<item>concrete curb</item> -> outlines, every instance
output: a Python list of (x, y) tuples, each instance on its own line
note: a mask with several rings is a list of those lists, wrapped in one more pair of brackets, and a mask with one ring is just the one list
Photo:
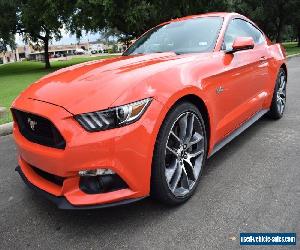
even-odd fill
[(0, 136), (3, 136), (11, 134), (13, 129), (13, 122), (9, 122), (11, 123), (5, 123), (7, 124), (0, 125)]
[(4, 107), (0, 107), (0, 119), (6, 117), (7, 113), (7, 109)]
[(296, 53), (298, 54), (295, 54), (287, 56), (287, 59), (294, 58), (292, 57), (300, 56), (300, 53)]

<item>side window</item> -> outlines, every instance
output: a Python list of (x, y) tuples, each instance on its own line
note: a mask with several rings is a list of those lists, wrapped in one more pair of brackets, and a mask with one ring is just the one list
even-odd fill
[(256, 45), (257, 44), (261, 44), (265, 42), (265, 38), (261, 32), (260, 30), (259, 30), (254, 26), (250, 23), (247, 22), (248, 25), (251, 32), (251, 36), (253, 39)]
[(241, 19), (233, 19), (230, 23), (226, 32), (225, 32), (223, 48), (224, 50), (228, 50), (232, 49), (233, 41), (234, 43), (235, 38), (240, 37), (252, 37), (256, 45), (257, 44), (261, 44), (265, 42), (265, 39), (262, 33), (254, 26), (250, 23)]

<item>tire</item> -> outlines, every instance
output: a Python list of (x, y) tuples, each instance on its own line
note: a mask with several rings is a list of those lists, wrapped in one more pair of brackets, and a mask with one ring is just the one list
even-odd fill
[(193, 194), (198, 186), (200, 177), (207, 157), (207, 139), (204, 121), (201, 114), (195, 105), (188, 102), (182, 102), (172, 108), (167, 115), (160, 129), (155, 146), (152, 165), (151, 186), (151, 196), (163, 203), (169, 205), (178, 205), (187, 201)]
[(268, 112), (268, 116), (273, 119), (277, 120), (282, 118), (286, 107), (286, 96), (287, 80), (287, 76), (285, 70), (282, 68), (280, 68), (276, 81), (272, 101), (270, 108), (270, 111)]

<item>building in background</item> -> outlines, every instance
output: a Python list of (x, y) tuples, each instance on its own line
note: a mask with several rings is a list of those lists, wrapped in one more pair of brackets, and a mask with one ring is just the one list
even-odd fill
[(19, 61), (25, 59), (25, 48), (24, 46), (22, 47), (17, 47), (16, 50), (10, 50), (3, 52), (0, 53), (0, 63), (5, 64), (7, 63)]
[[(85, 54), (89, 55), (92, 54), (115, 53), (123, 53), (127, 46), (122, 43), (118, 43), (114, 45), (108, 45), (98, 42), (88, 42), (84, 43), (67, 45), (49, 45), (49, 54), (50, 58), (55, 58), (66, 57), (76, 55), (81, 55)], [(12, 50), (0, 53), (0, 64), (3, 63), (3, 64), (25, 60), (40, 61), (44, 61), (44, 50), (35, 49), (29, 45), (23, 45), (25, 46), (20, 46), (15, 49), (17, 50)]]

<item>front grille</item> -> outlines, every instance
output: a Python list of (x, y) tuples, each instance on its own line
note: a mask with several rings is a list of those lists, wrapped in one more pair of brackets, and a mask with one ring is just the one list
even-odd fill
[(47, 119), (34, 114), (29, 113), (14, 109), (12, 109), (12, 113), (16, 122), (18, 125), (21, 134), (27, 139), (32, 142), (46, 146), (55, 148), (60, 149), (64, 149), (66, 146), (66, 142), (52, 122)]
[(60, 186), (63, 186), (63, 183), (65, 178), (51, 174), (40, 169), (32, 166), (31, 167), (34, 171), (37, 174), (48, 181)]

